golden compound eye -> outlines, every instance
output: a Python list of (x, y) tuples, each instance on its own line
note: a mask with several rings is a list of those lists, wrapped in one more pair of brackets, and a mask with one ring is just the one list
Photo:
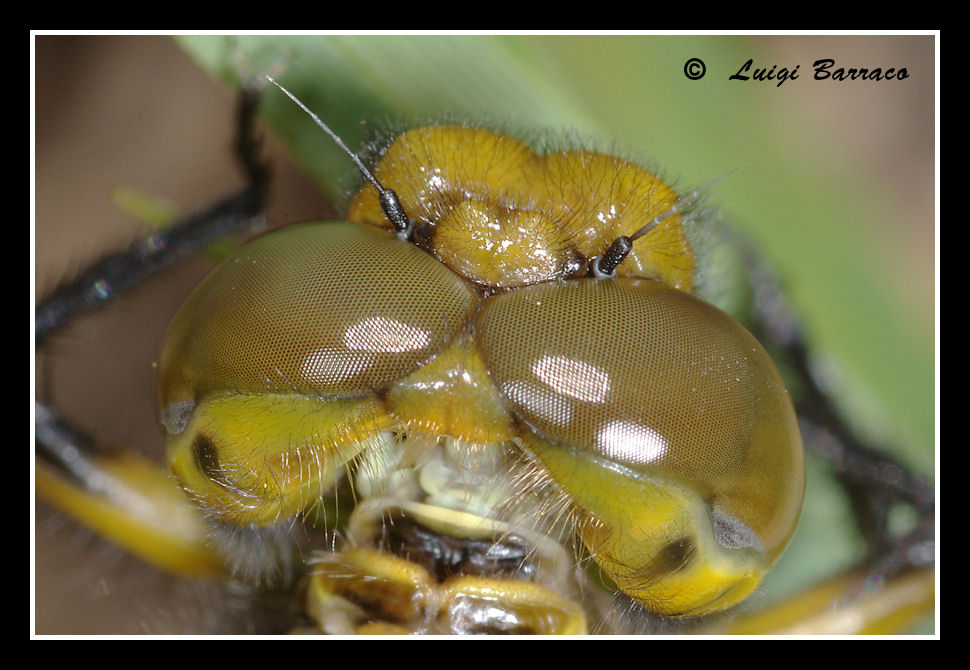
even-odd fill
[(777, 559), (794, 530), (801, 505), (804, 482), (801, 441), (793, 408), (777, 371), (761, 345), (729, 316), (696, 298), (651, 280), (579, 280), (535, 286), (492, 298), (480, 317), (481, 349), (493, 381), (529, 429), (520, 438), (563, 489), (585, 521), (580, 534), (598, 564), (630, 596), (658, 612), (675, 615), (708, 613), (733, 605), (756, 587), (765, 569)]
[(459, 279), (431, 257), (387, 231), (345, 223), (296, 225), (260, 238), (224, 262), (191, 295), (170, 326), (160, 358), (158, 384), (162, 421), (169, 436), (169, 463), (192, 496), (216, 516), (228, 522), (266, 524), (297, 513), (329, 488), (342, 466), (391, 421), (377, 401), (366, 396), (413, 371), (443, 349), (461, 329), (477, 299)]
[[(348, 472), (359, 503), (347, 531), (361, 543), (369, 519), (402, 513), (429, 532), (475, 543), (525, 533), (538, 565), (550, 561), (549, 545), (579, 537), (600, 569), (618, 588), (653, 612), (683, 617), (729, 608), (752, 591), (790, 538), (800, 509), (804, 476), (799, 433), (789, 398), (766, 352), (734, 319), (690, 295), (695, 260), (683, 234), (681, 201), (669, 186), (639, 166), (605, 154), (577, 150), (541, 156), (510, 136), (477, 129), (445, 127), (413, 130), (394, 141), (374, 171), (380, 188), (397, 192), (407, 218), (393, 227), (416, 245), (392, 233), (374, 185), (363, 188), (350, 208), (349, 221), (294, 226), (262, 237), (225, 262), (192, 294), (170, 327), (159, 365), (159, 397), (171, 468), (195, 503), (223, 524), (266, 526), (317, 505)], [(611, 280), (585, 277), (591, 261), (620, 236), (639, 237)], [(561, 609), (546, 587), (502, 584), (508, 606)], [(576, 527), (547, 538), (541, 516), (551, 497), (566, 501)], [(480, 594), (495, 586), (488, 580), (463, 585), (461, 594)], [(365, 553), (372, 568), (384, 559)], [(428, 589), (423, 577), (408, 588)]]
[(325, 394), (329, 396), (356, 396), (400, 378), (444, 349), (462, 327), (476, 297), (454, 274), (424, 253), (383, 230), (346, 223), (294, 225), (253, 241), (213, 272), (188, 299), (169, 328), (161, 355), (159, 375), (160, 403), (163, 408), (230, 387), (235, 391)]

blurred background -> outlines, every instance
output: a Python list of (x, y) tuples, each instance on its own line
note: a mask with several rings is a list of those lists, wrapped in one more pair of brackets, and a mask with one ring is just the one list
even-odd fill
[[(370, 123), (428, 121), (439, 117), (481, 119), (527, 131), (541, 127), (656, 166), (676, 184), (699, 186), (723, 175), (707, 198), (774, 263), (853, 425), (931, 477), (935, 462), (934, 326), (935, 282), (935, 53), (938, 37), (902, 36), (656, 37), (652, 36), (354, 37), (276, 37), (37, 36), (35, 43), (35, 281), (39, 295), (100, 254), (138, 238), (141, 229), (109, 197), (118, 186), (169, 199), (183, 214), (199, 209), (242, 185), (231, 156), (234, 96), (217, 78), (237, 79), (240, 73), (276, 73), (354, 147)], [(37, 366), (37, 386), (103, 439), (161, 456), (162, 445), (155, 423), (151, 365), (169, 317), (209, 266), (199, 261), (172, 273), (58, 337)], [(210, 587), (173, 582), (144, 568), (38, 505), (36, 623), (38, 632), (202, 632), (217, 628), (231, 606), (215, 607)], [(267, 117), (298, 150), (295, 157), (272, 132), (265, 141), (275, 170), (269, 221), (283, 223), (337, 215), (346, 184), (356, 179), (350, 165), (291, 105), (267, 99)], [(793, 544), (760, 597), (764, 602), (850, 563), (859, 552), (837, 493), (828, 494), (822, 469), (812, 466), (805, 517)], [(831, 57), (838, 67), (906, 68), (909, 78), (899, 81), (813, 81), (812, 62)], [(782, 83), (728, 80), (750, 58), (756, 67), (798, 67), (799, 78)], [(693, 82), (684, 76), (684, 63), (692, 57), (706, 62), (706, 76)]]

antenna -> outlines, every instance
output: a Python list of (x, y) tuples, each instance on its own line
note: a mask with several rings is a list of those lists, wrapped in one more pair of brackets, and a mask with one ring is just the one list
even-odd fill
[(277, 87), (311, 117), (318, 126), (328, 134), (331, 138), (351, 159), (356, 165), (364, 177), (368, 181), (377, 189), (382, 208), (399, 236), (403, 239), (409, 239), (414, 229), (414, 223), (406, 214), (397, 194), (391, 189), (383, 187), (371, 171), (363, 162), (356, 153), (349, 149), (342, 139), (299, 99), (283, 86), (268, 75), (263, 75), (266, 79)]
[(707, 184), (686, 194), (678, 200), (669, 208), (629, 236), (622, 235), (614, 239), (610, 246), (604, 254), (598, 257), (594, 257), (590, 262), (590, 271), (593, 276), (599, 278), (608, 278), (615, 277), (615, 271), (620, 262), (629, 254), (633, 247), (633, 242), (653, 230), (669, 217), (681, 211), (696, 200), (705, 192), (730, 173), (725, 173)]

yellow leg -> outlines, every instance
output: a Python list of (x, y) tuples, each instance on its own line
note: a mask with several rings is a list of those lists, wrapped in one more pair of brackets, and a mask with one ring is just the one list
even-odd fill
[(37, 494), (66, 514), (151, 564), (167, 572), (185, 576), (202, 577), (217, 575), (226, 572), (223, 564), (205, 541), (206, 529), (203, 521), (170, 476), (158, 466), (134, 454), (125, 453), (115, 456), (86, 459), (84, 479), (64, 475), (55, 468), (39, 460), (36, 465), (35, 478)]
[(909, 572), (891, 579), (882, 584), (875, 584), (862, 573), (847, 573), (816, 585), (770, 608), (735, 621), (726, 629), (717, 632), (732, 634), (783, 635), (891, 635), (903, 632), (920, 619), (933, 612), (935, 601), (935, 567), (927, 567)]

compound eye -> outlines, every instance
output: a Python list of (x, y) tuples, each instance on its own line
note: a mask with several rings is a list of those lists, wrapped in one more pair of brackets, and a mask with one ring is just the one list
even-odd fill
[(388, 231), (345, 222), (294, 225), (254, 240), (214, 270), (187, 300), (171, 324), (162, 349), (158, 371), (158, 391), (170, 467), (199, 505), (226, 522), (267, 524), (296, 513), (327, 489), (335, 475), (388, 421), (375, 395), (428, 361), (445, 348), (470, 319), (479, 299), (457, 276), (427, 254)]
[(158, 383), (161, 407), (195, 399), (214, 390), (226, 390), (337, 395), (360, 395), (391, 384), (442, 350), (463, 326), (476, 299), (464, 283), (428, 255), (385, 230), (343, 222), (294, 225), (255, 239), (213, 271), (185, 302), (169, 328), (161, 354)]
[(533, 286), (490, 299), (480, 319), (480, 346), (492, 379), (518, 418), (528, 426), (520, 440), (558, 483), (582, 519), (580, 534), (595, 560), (623, 591), (652, 610), (669, 615), (703, 614), (732, 606), (757, 586), (764, 571), (778, 558), (793, 532), (801, 506), (804, 482), (801, 440), (791, 402), (774, 365), (759, 343), (729, 316), (697, 298), (649, 280), (620, 279), (609, 281), (585, 280)]

